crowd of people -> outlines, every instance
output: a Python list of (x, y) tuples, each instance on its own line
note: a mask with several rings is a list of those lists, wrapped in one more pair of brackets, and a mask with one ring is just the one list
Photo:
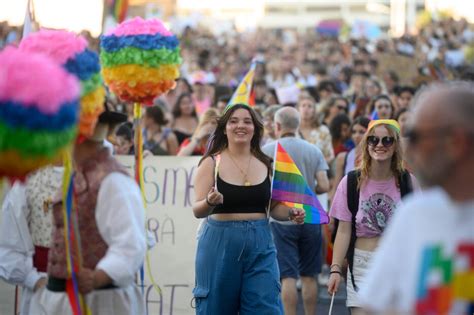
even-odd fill
[[(89, 186), (77, 205), (86, 209), (94, 199), (95, 215), (87, 212), (84, 217), (91, 222), (90, 237), (99, 239), (86, 258), (87, 265), (79, 275), (79, 291), (88, 295), (87, 302), (98, 305), (97, 310), (107, 313), (112, 309), (96, 301), (113, 298), (129, 301), (128, 305), (116, 305), (118, 313), (143, 312), (138, 289), (131, 284), (147, 246), (139, 215), (131, 215), (130, 209), (143, 207), (136, 187), (120, 166), (104, 150), (102, 139), (112, 143), (114, 154), (133, 155), (136, 151), (134, 133), (143, 134), (143, 156), (203, 156), (198, 166), (195, 185), (194, 215), (206, 221), (199, 234), (196, 261), (196, 286), (193, 291), (197, 314), (296, 314), (297, 279), (301, 279), (303, 302), (306, 314), (314, 314), (317, 300), (317, 277), (326, 263), (330, 275), (326, 282), (329, 294), (334, 294), (345, 276), (347, 284), (347, 304), (353, 314), (364, 314), (364, 307), (380, 312), (392, 309), (403, 312), (416, 310), (420, 314), (438, 313), (426, 295), (416, 295), (417, 268), (421, 261), (404, 265), (394, 263), (397, 257), (416, 257), (431, 241), (449, 248), (451, 254), (467, 252), (472, 266), (473, 223), (472, 190), (467, 189), (473, 174), (473, 92), (474, 70), (469, 49), (474, 43), (474, 29), (464, 20), (447, 19), (432, 22), (420, 29), (418, 35), (369, 41), (365, 39), (340, 40), (321, 36), (312, 30), (304, 34), (283, 30), (216, 36), (205, 30), (187, 28), (180, 37), (183, 62), (175, 88), (159, 98), (144, 111), (140, 130), (134, 130), (133, 104), (123, 103), (110, 94), (106, 105), (124, 114), (123, 121), (98, 140), (94, 138), (77, 147), (75, 160)], [(305, 212), (271, 200), (272, 160), (277, 140), (291, 156), (311, 190), (319, 194), (324, 207), (331, 217), (332, 235), (322, 232), (321, 226), (304, 223)], [(52, 298), (51, 287), (60, 287), (59, 292), (65, 292), (65, 265), (48, 267), (48, 290), (32, 294), (45, 285), (45, 274), (32, 271), (33, 264), (17, 267), (23, 257), (12, 256), (5, 231), (0, 236), (0, 255), (11, 257), (7, 267), (21, 274), (6, 279), (25, 286), (33, 296), (31, 309), (46, 314), (57, 312), (67, 305), (64, 294)], [(230, 104), (231, 96), (252, 62), (256, 65), (249, 104)], [(430, 223), (430, 214), (421, 211), (419, 190), (428, 189), (426, 195), (438, 218), (452, 216), (447, 209), (456, 208), (456, 218), (450, 220), (449, 230), (437, 235), (441, 222)], [(416, 75), (409, 78), (380, 62), (385, 55), (412, 57)], [(4, 213), (13, 213), (20, 203), (32, 204), (36, 201), (25, 200), (23, 188), (16, 188), (5, 201)], [(20, 31), (3, 24), (0, 32), (2, 45), (16, 43)], [(57, 231), (43, 243), (56, 242), (49, 254), (59, 261), (64, 246)], [(474, 309), (474, 295), (463, 293), (453, 309), (463, 314), (465, 305)], [(108, 213), (102, 209), (116, 208), (123, 212), (123, 219), (133, 223), (119, 222), (110, 228)], [(50, 202), (41, 206), (55, 214), (54, 229), (60, 230), (58, 203)], [(29, 242), (23, 249), (25, 253), (38, 252)], [(426, 223), (426, 234), (417, 235), (417, 227)], [(410, 199), (398, 209), (400, 200), (411, 193)], [(415, 241), (407, 254), (403, 245)], [(134, 238), (125, 239), (121, 228)], [(408, 210), (415, 210), (413, 223)], [(9, 222), (13, 225), (16, 218), (11, 214)], [(101, 175), (97, 179), (92, 172), (98, 170)], [(455, 83), (436, 83), (456, 79)], [(379, 283), (386, 275), (391, 280)], [(106, 199), (114, 194), (124, 197)], [(401, 273), (404, 281), (396, 280)], [(333, 247), (332, 254), (325, 247)]]

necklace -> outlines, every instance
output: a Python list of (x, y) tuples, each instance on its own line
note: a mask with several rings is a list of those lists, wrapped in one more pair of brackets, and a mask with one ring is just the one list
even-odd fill
[(248, 179), (247, 176), (249, 169), (251, 158), (252, 157), (251, 155), (248, 162), (247, 171), (248, 172), (244, 172), (241, 168), (236, 162), (233, 158), (231, 154), (229, 152), (228, 154), (231, 159), (231, 160), (234, 164), (239, 170), (242, 175), (243, 175), (244, 185), (245, 186), (250, 186), (251, 184)]

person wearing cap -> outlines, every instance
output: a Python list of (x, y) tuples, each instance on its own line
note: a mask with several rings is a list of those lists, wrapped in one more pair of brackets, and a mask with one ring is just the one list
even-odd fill
[[(126, 121), (126, 116), (106, 109), (100, 117), (92, 136), (75, 145), (73, 155), (74, 173), (73, 182), (75, 205), (77, 216), (82, 263), (77, 274), (78, 291), (85, 296), (85, 302), (93, 314), (145, 314), (143, 298), (138, 288), (134, 283), (135, 276), (144, 260), (146, 249), (146, 241), (144, 227), (144, 207), (138, 186), (128, 174), (125, 168), (119, 164), (103, 144), (110, 125)], [(30, 314), (73, 314), (66, 290), (66, 282), (68, 278), (66, 259), (66, 247), (64, 239), (63, 212), (61, 198), (53, 200), (52, 214), (53, 218), (52, 239), (48, 259), (48, 281), (46, 287), (36, 291), (31, 301)], [(72, 254), (77, 262), (78, 256), (77, 251), (73, 247)]]
[[(402, 162), (402, 153), (400, 141), (400, 128), (397, 122), (393, 120), (373, 120), (369, 125), (367, 131), (360, 144), (362, 154), (358, 169), (343, 177), (337, 188), (330, 211), (330, 216), (339, 220), (333, 252), (333, 257), (328, 285), (328, 292), (332, 294), (337, 291), (342, 278), (342, 268), (346, 255), (349, 262), (349, 269), (347, 277), (347, 307), (351, 308), (351, 314), (360, 314), (362, 305), (359, 300), (357, 289), (365, 282), (365, 271), (373, 253), (376, 249), (386, 226), (394, 212), (397, 204), (404, 193), (403, 189), (410, 190), (417, 187), (416, 179), (404, 170)], [(356, 193), (358, 202), (353, 203), (348, 196), (352, 196)]]

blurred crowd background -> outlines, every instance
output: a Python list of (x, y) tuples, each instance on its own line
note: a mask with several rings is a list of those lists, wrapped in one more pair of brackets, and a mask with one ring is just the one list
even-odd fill
[[(183, 60), (181, 75), (174, 90), (155, 100), (155, 105), (147, 109), (143, 119), (146, 153), (157, 155), (199, 155), (204, 153), (207, 137), (212, 132), (217, 117), (227, 103), (237, 85), (248, 70), (253, 60), (257, 65), (252, 94), (255, 105), (265, 124), (265, 142), (275, 138), (272, 129), (273, 113), (281, 106), (294, 106), (299, 110), (302, 118), (300, 136), (320, 147), (329, 163), (335, 167), (335, 160), (338, 154), (352, 149), (355, 145), (351, 135), (351, 127), (357, 117), (398, 119), (402, 126), (410, 114), (408, 110), (418, 88), (432, 81), (459, 79), (470, 80), (474, 79), (474, 27), (464, 19), (446, 17), (432, 18), (419, 28), (416, 35), (408, 35), (392, 38), (387, 35), (375, 39), (343, 37), (316, 29), (308, 29), (304, 32), (287, 29), (257, 29), (251, 32), (229, 32), (218, 34), (203, 26), (185, 27), (179, 35)], [(133, 105), (121, 102), (109, 93), (108, 100), (110, 106), (129, 115), (130, 122), (117, 128), (109, 137), (118, 154), (133, 154)], [(0, 26), (0, 46), (19, 43), (23, 28), (9, 25), (4, 21)], [(92, 36), (88, 30), (80, 34), (88, 38), (91, 48), (99, 51), (99, 38)]]

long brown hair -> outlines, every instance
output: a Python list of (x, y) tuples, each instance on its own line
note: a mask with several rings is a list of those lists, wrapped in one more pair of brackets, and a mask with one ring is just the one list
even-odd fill
[(210, 156), (213, 156), (220, 153), (228, 147), (228, 140), (225, 131), (227, 123), (237, 109), (245, 109), (250, 113), (254, 127), (254, 134), (251, 140), (251, 152), (255, 157), (266, 165), (269, 170), (271, 169), (272, 159), (262, 152), (260, 145), (263, 134), (263, 124), (252, 108), (246, 105), (237, 104), (226, 111), (218, 120), (216, 129), (210, 137), (206, 152), (200, 161), (199, 164), (205, 159)]
[[(394, 130), (387, 125), (383, 125), (387, 130), (390, 135), (395, 138), (394, 144), (395, 148), (394, 153), (391, 160), (391, 166), (390, 166), (392, 173), (396, 180), (397, 188), (400, 184), (399, 181), (400, 175), (404, 172), (403, 161), (403, 155), (399, 133)], [(362, 157), (358, 169), (362, 172), (358, 184), (358, 188), (361, 189), (363, 183), (369, 179), (371, 163), (372, 159), (369, 153), (367, 138), (373, 134), (374, 130), (377, 126), (366, 132), (360, 144), (359, 144), (362, 150)]]

